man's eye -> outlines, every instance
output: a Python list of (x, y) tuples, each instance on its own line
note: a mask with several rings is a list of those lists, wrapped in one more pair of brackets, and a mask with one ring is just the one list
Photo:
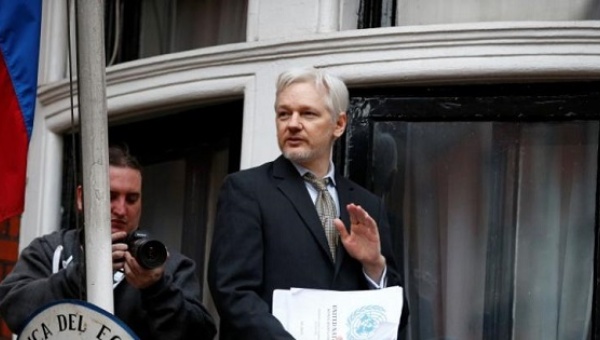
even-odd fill
[(289, 112), (281, 111), (282, 112), (278, 112), (277, 115), (278, 119), (284, 119), (290, 116), (290, 113)]
[(136, 203), (138, 201), (139, 197), (138, 195), (128, 195), (126, 198), (127, 202), (130, 204)]

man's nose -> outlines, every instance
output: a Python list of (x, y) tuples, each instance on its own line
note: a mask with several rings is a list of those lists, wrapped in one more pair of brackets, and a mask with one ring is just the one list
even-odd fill
[(294, 129), (300, 129), (302, 126), (300, 118), (300, 115), (296, 112), (294, 112), (291, 116), (288, 122), (288, 127)]
[(126, 207), (125, 200), (120, 198), (116, 198), (111, 201), (111, 211), (113, 214), (120, 215), (124, 215), (126, 210)]

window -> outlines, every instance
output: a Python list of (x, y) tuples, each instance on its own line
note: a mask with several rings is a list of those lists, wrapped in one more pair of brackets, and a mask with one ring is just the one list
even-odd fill
[(393, 236), (398, 258), (402, 259), (411, 313), (409, 339), (589, 339), (600, 334), (591, 314), (598, 303), (593, 300), (597, 286), (595, 251), (597, 223), (598, 151), (600, 93), (598, 83), (573, 84), (460, 86), (448, 88), (396, 89), (371, 90), (367, 93), (353, 92), (351, 118), (344, 142), (346, 175), (364, 185), (383, 198), (394, 226)]
[(227, 0), (110, 0), (105, 3), (105, 28), (107, 64), (112, 65), (122, 62), (159, 55), (190, 50), (205, 47), (246, 41), (247, 0)]
[(396, 12), (396, 0), (362, 0), (360, 4), (358, 22), (358, 29), (366, 28), (385, 27), (395, 26)]

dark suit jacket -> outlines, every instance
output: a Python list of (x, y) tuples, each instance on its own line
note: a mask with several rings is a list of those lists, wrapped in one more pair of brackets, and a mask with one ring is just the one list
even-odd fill
[[(292, 287), (339, 290), (362, 290), (369, 289), (361, 264), (349, 256), (340, 242), (335, 265), (330, 260), (326, 238), (315, 207), (300, 175), (291, 162), (281, 156), (274, 161), (229, 175), (224, 182), (219, 196), (216, 221), (208, 273), (208, 282), (216, 306), (220, 315), (220, 339), (261, 339), (294, 339), (271, 313), (273, 289), (288, 289)], [(337, 190), (341, 208), (341, 220), (349, 227), (349, 217), (345, 206), (350, 203), (361, 205), (379, 225), (382, 252), (387, 261), (387, 286), (402, 285), (402, 279), (398, 272), (391, 245), (389, 225), (383, 205), (379, 199), (368, 191), (336, 173)], [(404, 308), (401, 329), (405, 326), (408, 309)]]

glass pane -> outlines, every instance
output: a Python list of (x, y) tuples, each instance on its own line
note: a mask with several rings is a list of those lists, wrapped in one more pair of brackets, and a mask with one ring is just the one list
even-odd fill
[(374, 122), (373, 190), (383, 196), (398, 233), (403, 229), (403, 235), (394, 235), (394, 240), (402, 240), (396, 249), (403, 249), (411, 314), (409, 339), (589, 339), (591, 318), (598, 139), (598, 122), (556, 122), (532, 123), (502, 122)]
[(142, 1), (140, 33), (140, 58), (163, 54), (190, 50), (210, 46), (241, 42), (246, 41), (247, 0), (179, 0), (175, 1), (169, 0)]

